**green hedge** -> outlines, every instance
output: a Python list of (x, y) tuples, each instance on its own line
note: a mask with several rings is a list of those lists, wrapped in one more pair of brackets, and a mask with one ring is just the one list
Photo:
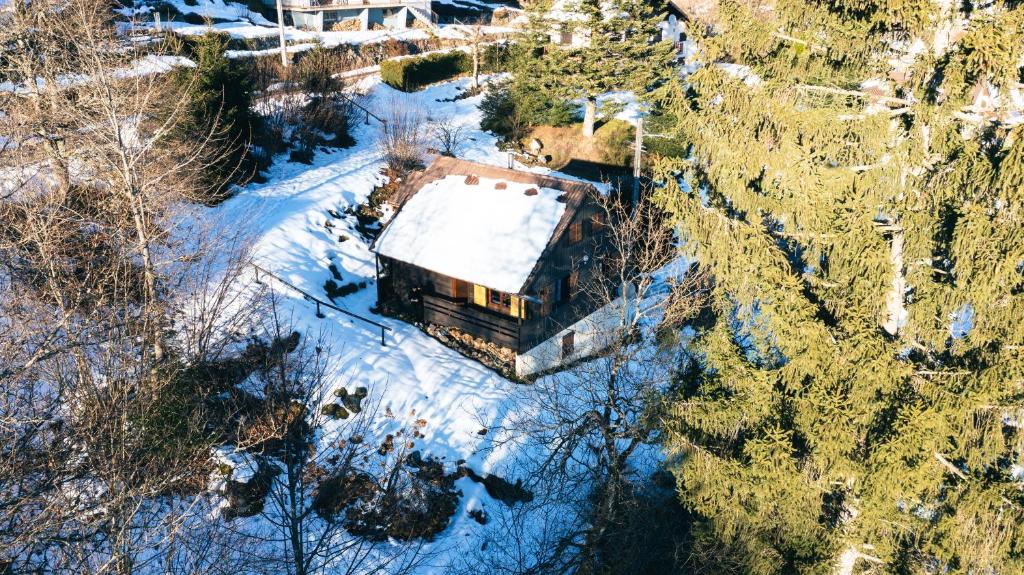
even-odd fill
[[(461, 75), (472, 73), (473, 63), (472, 55), (459, 49), (444, 53), (434, 53), (423, 56), (405, 57), (398, 59), (387, 60), (381, 63), (381, 77), (383, 82), (397, 89), (407, 92), (415, 91), (434, 83), (448, 80)], [(498, 71), (506, 67), (505, 48), (499, 45), (488, 45), (483, 51), (481, 61), (481, 73), (490, 73)]]
[(429, 84), (450, 79), (465, 73), (472, 72), (472, 57), (468, 54), (459, 50), (445, 53), (434, 53), (419, 57), (411, 57), (384, 61), (381, 65), (381, 77), (383, 81), (394, 88), (408, 92), (417, 90)]

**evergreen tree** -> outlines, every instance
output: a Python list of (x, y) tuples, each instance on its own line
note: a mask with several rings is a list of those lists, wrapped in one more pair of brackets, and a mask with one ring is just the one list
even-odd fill
[(577, 22), (564, 22), (565, 26), (576, 29), (586, 40), (582, 45), (569, 47), (552, 46), (547, 42), (553, 23), (544, 18), (549, 6), (546, 2), (535, 5), (528, 10), (530, 24), (523, 40), (539, 47), (536, 57), (515, 68), (518, 74), (524, 75), (546, 95), (561, 100), (583, 99), (585, 109), (583, 131), (586, 137), (593, 137), (597, 110), (597, 96), (609, 91), (628, 90), (642, 96), (669, 78), (673, 72), (674, 49), (670, 41), (661, 41), (658, 25), (664, 14), (652, 4), (639, 0), (613, 0), (609, 3), (598, 0), (582, 0), (576, 10), (583, 18)]
[[(1014, 1), (939, 3), (924, 1), (777, 0), (771, 6), (721, 0), (713, 21), (694, 23), (700, 69), (660, 92), (675, 133), (690, 151), (686, 158), (662, 158), (655, 170), (667, 182), (661, 193), (688, 250), (714, 275), (713, 320), (703, 326), (694, 344), (694, 364), (668, 424), (681, 500), (698, 515), (697, 556), (711, 572), (814, 573), (872, 568), (891, 573), (1024, 573), (1024, 496), (1022, 486), (1024, 403), (1024, 124), (1020, 123), (1024, 54), (1024, 6)], [(977, 97), (987, 91), (1000, 94), (989, 107)]]
[(236, 65), (225, 55), (230, 39), (226, 34), (208, 33), (192, 41), (185, 41), (185, 54), (196, 62), (196, 68), (180, 68), (175, 71), (176, 80), (188, 97), (185, 108), (188, 120), (181, 125), (178, 131), (180, 137), (186, 140), (200, 140), (212, 134), (217, 147), (210, 149), (213, 159), (206, 168), (206, 178), (217, 194), (208, 200), (212, 203), (220, 201), (229, 185), (244, 182), (256, 174), (258, 168), (250, 152), (254, 129), (259, 118), (252, 110), (253, 89), (251, 80), (245, 69)]

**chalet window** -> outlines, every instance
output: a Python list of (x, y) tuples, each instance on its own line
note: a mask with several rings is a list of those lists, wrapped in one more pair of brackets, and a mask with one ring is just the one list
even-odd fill
[(592, 234), (596, 234), (601, 232), (607, 227), (605, 216), (603, 213), (596, 213), (590, 217), (590, 229)]
[(570, 357), (575, 352), (575, 332), (570, 331), (562, 337), (562, 341), (561, 350), (563, 359)]
[(569, 239), (570, 243), (574, 244), (580, 242), (583, 238), (583, 227), (582, 222), (576, 222), (571, 224), (569, 230)]
[(489, 300), (492, 305), (500, 307), (507, 308), (511, 306), (511, 298), (510, 294), (494, 290), (489, 290)]
[(571, 300), (574, 294), (578, 280), (578, 272), (572, 272), (571, 274), (562, 278), (555, 283), (554, 288), (554, 302), (560, 304), (565, 303)]

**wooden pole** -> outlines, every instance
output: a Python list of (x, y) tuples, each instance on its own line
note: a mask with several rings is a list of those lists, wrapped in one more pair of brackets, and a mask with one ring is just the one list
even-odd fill
[(634, 209), (639, 203), (640, 180), (642, 169), (643, 139), (643, 118), (639, 118), (636, 127), (636, 133), (634, 153), (633, 170), (633, 179), (632, 202)]
[(283, 67), (287, 69), (290, 65), (290, 61), (287, 53), (284, 26), (284, 21), (283, 0), (276, 0), (276, 7), (278, 22), (279, 40), (280, 44), (281, 58)]

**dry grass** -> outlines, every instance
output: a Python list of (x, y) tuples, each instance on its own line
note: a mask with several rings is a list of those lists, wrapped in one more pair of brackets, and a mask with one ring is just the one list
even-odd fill
[(582, 136), (580, 124), (562, 127), (540, 126), (533, 129), (523, 141), (527, 145), (535, 138), (540, 140), (544, 146), (539, 155), (551, 157), (547, 166), (556, 169), (562, 169), (573, 160), (581, 160), (590, 162), (620, 166), (628, 166), (628, 162), (623, 163), (621, 158), (630, 156), (628, 144), (624, 146), (610, 141), (608, 136), (611, 131), (622, 127), (616, 125), (619, 120), (602, 124), (597, 130), (593, 138), (586, 138)]

